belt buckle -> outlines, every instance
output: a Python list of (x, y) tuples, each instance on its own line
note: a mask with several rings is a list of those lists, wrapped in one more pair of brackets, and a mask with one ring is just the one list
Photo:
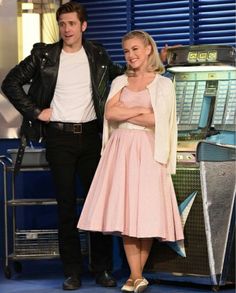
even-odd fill
[(82, 132), (82, 124), (74, 124), (73, 127), (73, 133), (76, 134), (81, 134)]

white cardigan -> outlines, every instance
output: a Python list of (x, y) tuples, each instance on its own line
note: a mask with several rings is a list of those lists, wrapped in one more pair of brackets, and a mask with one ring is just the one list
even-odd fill
[[(176, 100), (175, 91), (173, 83), (170, 79), (157, 74), (153, 81), (147, 86), (151, 99), (151, 103), (153, 108), (155, 120), (155, 137), (154, 156), (154, 160), (163, 164), (167, 164), (167, 169), (170, 174), (175, 174), (176, 168), (177, 137), (176, 108)], [(119, 76), (112, 81), (110, 92), (107, 101), (112, 98), (116, 94), (124, 87), (128, 85), (128, 78), (126, 74)], [(110, 122), (106, 120), (104, 115), (103, 135), (102, 154), (104, 149), (112, 131), (118, 127), (119, 122)]]

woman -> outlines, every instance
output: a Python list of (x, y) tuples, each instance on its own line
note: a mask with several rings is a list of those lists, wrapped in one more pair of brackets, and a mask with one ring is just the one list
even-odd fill
[(143, 276), (143, 270), (151, 249), (153, 238), (157, 238), (163, 241), (175, 241), (184, 239), (181, 222), (171, 176), (175, 172), (176, 162), (176, 148), (177, 134), (175, 96), (174, 87), (171, 80), (160, 75), (165, 71), (159, 57), (155, 42), (150, 35), (143, 31), (131, 31), (123, 37), (122, 43), (127, 67), (127, 72), (113, 81), (105, 109), (102, 156), (85, 203), (82, 212), (78, 225), (80, 229), (122, 235), (126, 255), (130, 270), (130, 276), (121, 290), (126, 291), (142, 292), (148, 286), (148, 282)]

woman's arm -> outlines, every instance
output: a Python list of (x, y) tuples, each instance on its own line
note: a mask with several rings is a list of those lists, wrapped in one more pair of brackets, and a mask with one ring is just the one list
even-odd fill
[(139, 107), (127, 107), (121, 102), (119, 100), (120, 95), (121, 91), (120, 90), (113, 98), (107, 102), (105, 109), (105, 118), (109, 121), (126, 121), (131, 118), (135, 117), (142, 114), (148, 114), (152, 112), (153, 111), (149, 108)]
[(154, 113), (152, 112), (153, 113), (143, 114), (139, 115), (131, 118), (127, 120), (128, 122), (138, 125), (148, 127), (153, 127), (155, 124)]

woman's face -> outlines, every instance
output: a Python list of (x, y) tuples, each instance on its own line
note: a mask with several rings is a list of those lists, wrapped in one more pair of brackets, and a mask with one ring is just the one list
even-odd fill
[(137, 37), (135, 37), (124, 41), (123, 46), (124, 53), (125, 59), (128, 65), (130, 65), (134, 70), (141, 69), (145, 69), (147, 64), (148, 57), (151, 51), (151, 45), (145, 46), (143, 40)]

